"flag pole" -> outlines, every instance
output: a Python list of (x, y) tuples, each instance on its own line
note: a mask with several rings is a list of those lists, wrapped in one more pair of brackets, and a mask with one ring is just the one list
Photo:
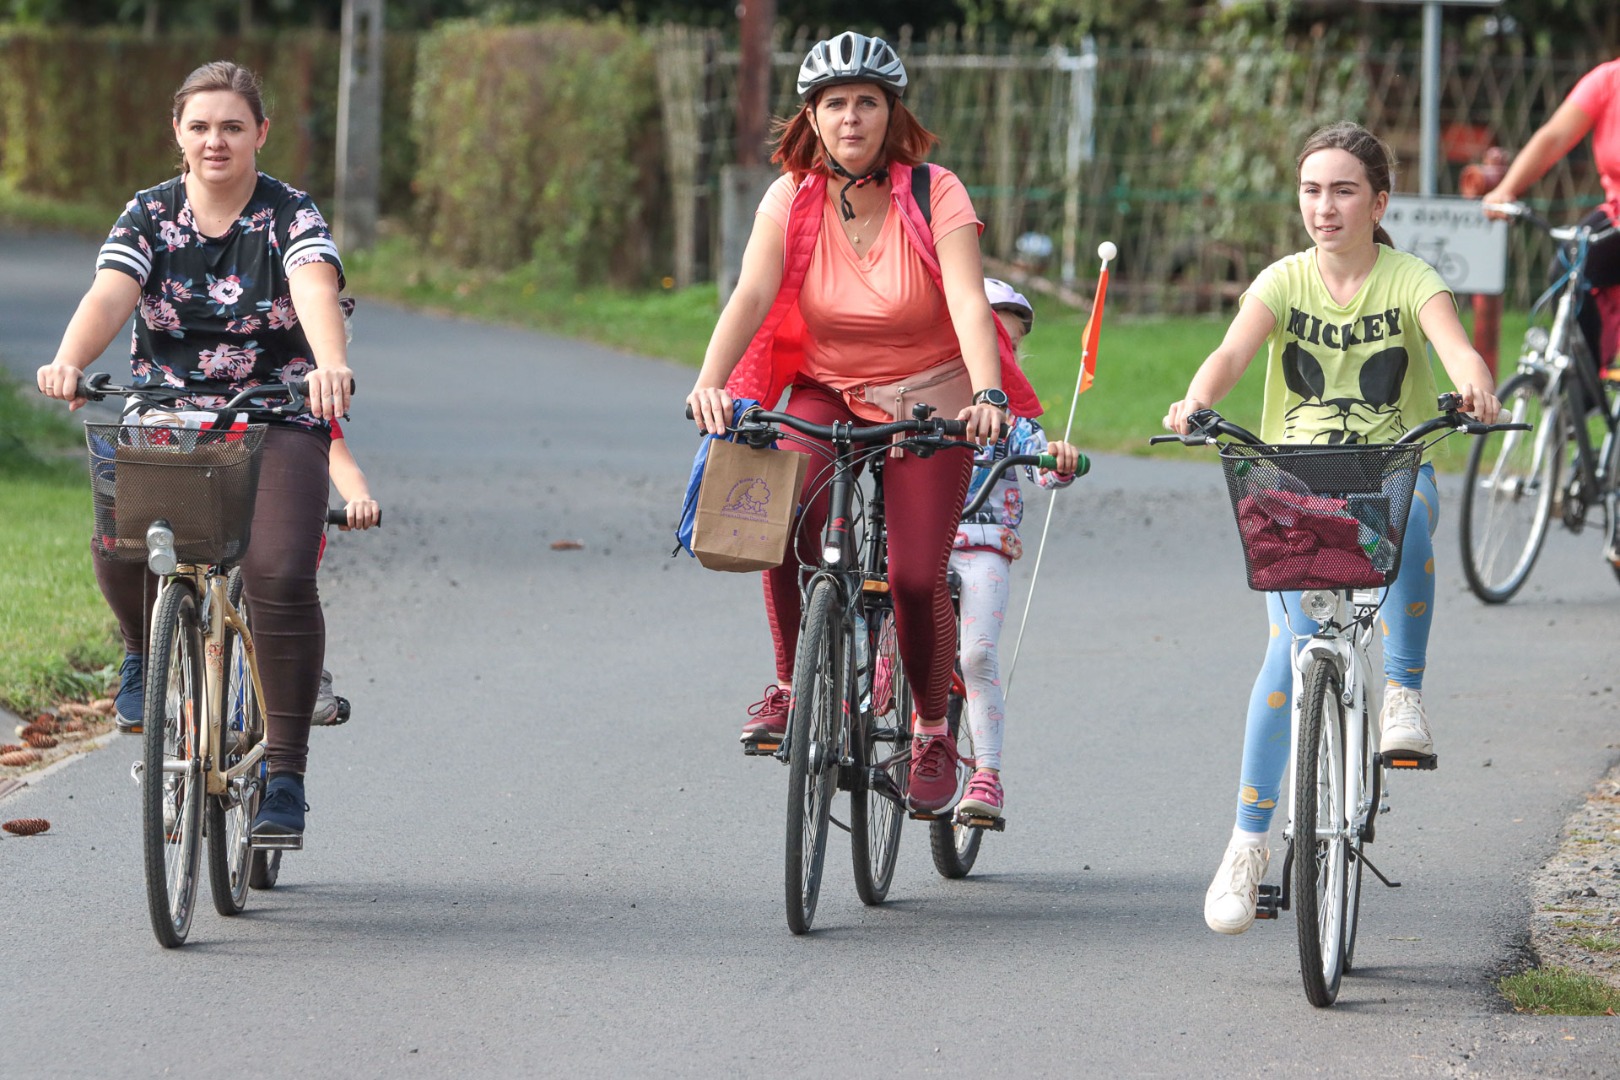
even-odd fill
[[(1103, 241), (1097, 250), (1101, 265), (1093, 307), (1085, 330), (1081, 360), (1062, 441), (1070, 442), (1074, 425), (1078, 397), (1092, 386), (1109, 275), (1109, 263), (1117, 257), (1117, 247), (1112, 241)], [(1028, 619), (1055, 506), (1056, 491), (1052, 491), (1048, 501), (1048, 508), (1032, 572), (1025, 606), (1006, 671), (1002, 677), (1003, 696), (1008, 698)]]

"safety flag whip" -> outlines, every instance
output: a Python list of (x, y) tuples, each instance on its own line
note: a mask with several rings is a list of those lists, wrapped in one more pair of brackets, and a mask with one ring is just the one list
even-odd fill
[[(1093, 382), (1109, 275), (1109, 265), (1117, 256), (1117, 247), (1112, 241), (1103, 241), (1097, 250), (1101, 265), (1094, 302), (1084, 333), (1083, 348), (1075, 389), (1064, 431), (1063, 442), (1070, 442), (1075, 419), (1078, 397), (1092, 386)], [(1035, 592), (1035, 588), (1055, 507), (1056, 491), (1048, 501), (1048, 510), (1043, 527), (1020, 625), (1002, 682), (1004, 698), (1010, 695), (1011, 684)]]

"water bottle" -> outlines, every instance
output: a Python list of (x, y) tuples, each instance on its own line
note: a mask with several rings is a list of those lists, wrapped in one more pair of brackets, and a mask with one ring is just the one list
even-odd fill
[(857, 675), (863, 686), (870, 670), (870, 631), (863, 611), (858, 605), (855, 614), (855, 630)]

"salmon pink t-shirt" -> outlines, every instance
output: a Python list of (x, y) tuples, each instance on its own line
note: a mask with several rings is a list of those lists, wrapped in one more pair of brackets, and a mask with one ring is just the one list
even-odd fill
[[(798, 302), (807, 330), (805, 376), (839, 391), (893, 381), (960, 356), (960, 348), (943, 294), (905, 234), (892, 200), (884, 204), (885, 219), (864, 256), (856, 253), (842, 227), (834, 198), (825, 199), (817, 241)], [(982, 229), (964, 186), (954, 174), (935, 167), (930, 192), (932, 232), (936, 241), (966, 224)], [(758, 210), (785, 231), (796, 184), (786, 173), (769, 188)], [(888, 419), (873, 406), (871, 419)]]
[(1595, 120), (1592, 132), (1593, 154), (1604, 190), (1611, 207), (1620, 210), (1620, 58), (1598, 66), (1582, 77), (1567, 98)]

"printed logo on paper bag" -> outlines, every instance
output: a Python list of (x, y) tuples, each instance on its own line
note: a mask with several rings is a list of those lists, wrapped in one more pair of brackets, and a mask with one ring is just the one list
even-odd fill
[(726, 516), (762, 521), (766, 519), (771, 493), (769, 488), (761, 478), (744, 478), (734, 484), (720, 512)]

